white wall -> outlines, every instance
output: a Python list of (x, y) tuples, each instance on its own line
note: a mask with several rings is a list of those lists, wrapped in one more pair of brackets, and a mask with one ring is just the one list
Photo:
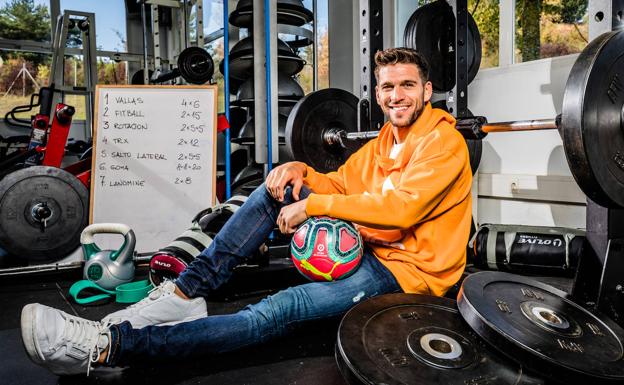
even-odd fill
[[(477, 179), (478, 206), (476, 219), (480, 223), (517, 223), (550, 226), (565, 226), (581, 228), (585, 226), (584, 196), (574, 181), (566, 160), (561, 138), (556, 130), (491, 134), (484, 141), (483, 156)], [(541, 60), (489, 69), (481, 70), (469, 87), (469, 108), (476, 115), (486, 116), (490, 122), (533, 119), (552, 119), (560, 113), (566, 81), (577, 54), (562, 57)]]

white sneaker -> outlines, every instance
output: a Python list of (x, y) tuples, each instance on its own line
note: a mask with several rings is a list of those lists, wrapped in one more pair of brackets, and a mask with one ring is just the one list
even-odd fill
[(151, 290), (147, 297), (140, 301), (122, 310), (109, 314), (102, 319), (102, 323), (107, 323), (116, 324), (125, 321), (129, 321), (134, 329), (138, 329), (152, 325), (165, 326), (190, 321), (207, 316), (207, 308), (204, 298), (184, 299), (174, 293), (176, 287), (174, 282), (168, 280)]
[(44, 305), (35, 303), (26, 305), (23, 309), (21, 315), (21, 329), (23, 344), (28, 355), (32, 361), (47, 368), (57, 375), (70, 375), (84, 373), (88, 375), (92, 364), (96, 363), (102, 351), (109, 347), (110, 341), (110, 332), (108, 326), (96, 321), (92, 321), (77, 317)]

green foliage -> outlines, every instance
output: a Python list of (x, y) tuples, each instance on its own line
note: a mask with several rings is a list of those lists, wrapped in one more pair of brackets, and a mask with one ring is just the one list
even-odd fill
[[(7, 39), (19, 40), (50, 41), (51, 27), (49, 12), (47, 7), (42, 5), (35, 5), (33, 0), (11, 0), (4, 5), (0, 10), (0, 37)], [(34, 53), (23, 52), (15, 53), (7, 51), (0, 51), (0, 56), (4, 59), (22, 59), (35, 64), (35, 67), (45, 61), (47, 55)]]
[[(587, 43), (587, 12), (588, 0), (516, 0), (516, 34), (515, 39), (518, 61), (525, 61), (580, 52)], [(471, 12), (479, 28), (481, 34), (483, 55), (481, 68), (493, 67), (498, 65), (499, 34), (499, 0), (468, 0), (468, 8)]]
[(51, 31), (50, 15), (47, 7), (43, 5), (35, 5), (34, 0), (11, 0), (4, 5), (0, 10), (0, 36), (9, 39), (14, 39), (40, 41), (50, 41)]
[(523, 61), (535, 60), (540, 58), (540, 29), (541, 1), (539, 0), (524, 0), (516, 3), (518, 28), (521, 39), (517, 39), (517, 45), (521, 53)]
[(499, 29), (500, 9), (498, 0), (468, 0), (468, 7), (478, 27), (481, 36), (482, 50), (482, 61), (481, 68), (496, 67), (499, 63)]
[(562, 0), (550, 5), (551, 9), (549, 13), (553, 16), (553, 21), (569, 24), (573, 24), (581, 21), (586, 12), (588, 5), (588, 0)]

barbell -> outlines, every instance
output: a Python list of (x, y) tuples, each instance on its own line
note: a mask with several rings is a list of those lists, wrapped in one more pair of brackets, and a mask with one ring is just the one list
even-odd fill
[[(579, 55), (572, 68), (566, 83), (561, 114), (554, 119), (488, 123), (486, 118), (481, 116), (457, 119), (457, 128), (468, 141), (483, 139), (488, 133), (558, 129), (562, 138), (568, 165), (579, 187), (593, 201), (605, 207), (619, 208), (624, 206), (624, 54), (624, 32), (608, 32), (591, 41)], [(302, 161), (322, 172), (334, 171), (365, 142), (378, 136), (379, 131), (357, 132), (357, 98), (349, 92), (337, 89), (323, 89), (307, 95), (296, 104), (290, 114), (285, 131), (287, 149), (293, 159)]]

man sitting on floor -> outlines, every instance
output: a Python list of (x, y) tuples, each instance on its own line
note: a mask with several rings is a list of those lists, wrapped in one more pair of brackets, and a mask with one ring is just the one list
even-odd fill
[[(342, 315), (358, 302), (380, 294), (398, 292), (443, 295), (460, 277), (465, 266), (465, 252), (471, 220), (471, 171), (466, 143), (454, 126), (455, 119), (446, 112), (431, 107), (432, 86), (428, 79), (428, 65), (421, 55), (411, 49), (391, 48), (375, 54), (377, 82), (376, 98), (388, 119), (377, 138), (370, 141), (349, 158), (336, 172), (322, 174), (300, 162), (290, 162), (275, 168), (215, 237), (213, 241), (175, 281), (165, 281), (141, 302), (107, 316), (100, 322), (86, 320), (40, 304), (27, 304), (22, 311), (21, 325), (24, 347), (32, 360), (58, 374), (87, 373), (92, 366), (125, 366), (149, 360), (186, 357), (224, 352), (263, 342), (286, 333), (303, 322)], [(235, 266), (243, 262), (259, 247), (277, 223), (281, 232), (292, 233), (308, 216), (327, 215), (355, 223), (366, 243), (361, 265), (355, 273), (342, 280), (331, 282), (311, 282), (283, 290), (233, 314), (208, 316), (204, 298), (229, 279)]]

